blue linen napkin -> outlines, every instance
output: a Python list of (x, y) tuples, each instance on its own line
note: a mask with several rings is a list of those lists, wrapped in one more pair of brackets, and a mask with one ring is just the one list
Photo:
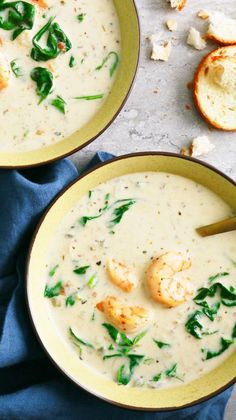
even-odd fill
[[(166, 413), (150, 413), (138, 411), (131, 411), (110, 405), (90, 395), (66, 379), (53, 365), (39, 345), (31, 326), (26, 306), (24, 289), (25, 277), (25, 260), (30, 239), (40, 217), (51, 201), (68, 183), (75, 179), (78, 174), (72, 163), (68, 159), (42, 167), (20, 171), (10, 170), (0, 170), (0, 420), (54, 419), (63, 419), (100, 420), (111, 418), (115, 420), (123, 418), (130, 420), (134, 419), (151, 420), (179, 419), (204, 420), (222, 420), (225, 407), (231, 393), (231, 389), (205, 403), (187, 409)], [(93, 158), (88, 167), (92, 167), (98, 163), (113, 158), (111, 154), (100, 152)]]

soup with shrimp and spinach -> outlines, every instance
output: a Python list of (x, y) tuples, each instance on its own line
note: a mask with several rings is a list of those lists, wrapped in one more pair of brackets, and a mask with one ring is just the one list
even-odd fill
[[(113, 0), (74, 0), (68, 1), (46, 0), (28, 0), (9, 3), (5, 1), (0, 1), (0, 91), (1, 105), (0, 120), (1, 132), (0, 151), (28, 151), (38, 149), (55, 144), (81, 128), (92, 118), (102, 105), (110, 93), (121, 59), (120, 31), (118, 18)], [(17, 19), (13, 19), (13, 14), (18, 15)]]
[(99, 185), (82, 197), (62, 221), (51, 244), (46, 273), (44, 296), (47, 301), (49, 312), (60, 337), (78, 357), (78, 363), (83, 363), (96, 372), (123, 386), (166, 387), (184, 384), (205, 374), (223, 362), (235, 350), (236, 328), (236, 233), (232, 232), (207, 238), (200, 237), (195, 230), (198, 226), (229, 217), (232, 211), (218, 196), (201, 185), (180, 176), (166, 173), (143, 172), (122, 176)]

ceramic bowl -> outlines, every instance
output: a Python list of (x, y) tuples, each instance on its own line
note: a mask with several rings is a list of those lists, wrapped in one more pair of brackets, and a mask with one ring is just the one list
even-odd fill
[(122, 58), (116, 78), (110, 94), (104, 104), (90, 121), (79, 130), (56, 144), (34, 151), (9, 153), (5, 152), (0, 152), (0, 168), (19, 168), (40, 165), (56, 160), (69, 155), (81, 149), (94, 140), (106, 130), (120, 112), (127, 99), (135, 77), (138, 63), (140, 46), (140, 28), (137, 11), (134, 0), (114, 0), (114, 2), (120, 22)]
[(27, 292), (28, 304), (33, 324), (39, 339), (49, 356), (63, 373), (75, 383), (96, 396), (117, 405), (124, 406), (128, 408), (146, 410), (172, 410), (189, 406), (205, 400), (224, 390), (235, 381), (236, 371), (236, 351), (232, 354), (220, 365), (214, 370), (188, 384), (166, 389), (152, 389), (132, 388), (120, 386), (95, 373), (79, 360), (76, 353), (63, 340), (52, 326), (48, 309), (48, 303), (43, 296), (45, 285), (45, 272), (48, 254), (48, 247), (61, 220), (85, 193), (110, 179), (130, 173), (146, 171), (162, 171), (183, 176), (203, 185), (217, 194), (236, 212), (236, 184), (224, 174), (202, 162), (170, 153), (157, 153), (153, 152), (128, 155), (118, 158), (97, 167), (76, 180), (63, 192), (56, 199), (42, 219), (34, 236), (29, 254), (27, 277)]

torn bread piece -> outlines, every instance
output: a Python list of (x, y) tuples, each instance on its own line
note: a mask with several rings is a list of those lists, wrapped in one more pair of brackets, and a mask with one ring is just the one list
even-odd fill
[(10, 81), (11, 75), (9, 64), (7, 60), (3, 54), (0, 54), (0, 92), (4, 89), (8, 87)]
[(209, 140), (208, 136), (200, 136), (193, 139), (191, 144), (188, 148), (184, 148), (181, 150), (181, 154), (187, 156), (196, 157), (200, 156), (205, 155), (212, 151), (215, 147)]
[(204, 20), (208, 19), (209, 17), (209, 13), (205, 10), (200, 10), (197, 15), (198, 17)]
[(168, 19), (166, 22), (166, 24), (167, 28), (171, 31), (175, 31), (177, 30), (177, 26), (178, 26), (176, 21), (172, 19)]
[(171, 51), (171, 41), (166, 41), (162, 44), (160, 44), (155, 40), (153, 36), (151, 36), (150, 39), (152, 46), (151, 59), (157, 61), (168, 61)]
[(236, 131), (236, 49), (236, 45), (232, 46), (228, 46), (216, 49), (203, 59), (200, 64), (195, 75), (193, 90), (194, 101), (197, 108), (205, 120), (213, 126), (221, 130)]
[(187, 40), (187, 44), (193, 47), (198, 50), (203, 50), (207, 45), (205, 39), (203, 39), (199, 31), (198, 32), (195, 28), (191, 27), (189, 31), (188, 37)]
[(167, 0), (167, 1), (170, 5), (170, 7), (175, 9), (179, 11), (180, 11), (185, 7), (187, 0)]
[(209, 26), (208, 30), (206, 34), (206, 38), (214, 41), (222, 45), (231, 45), (236, 44), (236, 19), (227, 16), (223, 13), (219, 12), (212, 12), (209, 17)]

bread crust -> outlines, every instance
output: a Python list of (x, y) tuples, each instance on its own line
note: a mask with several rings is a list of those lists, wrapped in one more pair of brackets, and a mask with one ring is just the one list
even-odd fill
[(228, 40), (220, 38), (219, 38), (213, 34), (209, 33), (211, 34), (206, 34), (205, 37), (206, 39), (211, 40), (222, 46), (231, 46), (236, 45), (236, 39), (234, 40)]
[(187, 0), (181, 0), (178, 5), (177, 8), (178, 11), (184, 10), (183, 9), (185, 6), (187, 2)]
[[(183, 9), (185, 6), (187, 2), (187, 0), (181, 0), (177, 3), (179, 4), (175, 7), (171, 7), (174, 8), (174, 9), (179, 11), (183, 10)], [(171, 3), (171, 0), (169, 0), (169, 3)]]
[(208, 64), (209, 64), (217, 59), (221, 56), (222, 58), (227, 57), (227, 53), (229, 48), (235, 47), (235, 56), (236, 54), (236, 45), (234, 44), (233, 46), (229, 45), (218, 48), (210, 53), (202, 59), (196, 71), (193, 82), (193, 99), (196, 107), (198, 111), (205, 121), (212, 126), (220, 130), (225, 131), (232, 132), (236, 131), (236, 126), (233, 128), (229, 128), (221, 125), (216, 121), (212, 120), (202, 106), (201, 101), (199, 94), (199, 86), (201, 82), (200, 80), (203, 72), (206, 70)]

